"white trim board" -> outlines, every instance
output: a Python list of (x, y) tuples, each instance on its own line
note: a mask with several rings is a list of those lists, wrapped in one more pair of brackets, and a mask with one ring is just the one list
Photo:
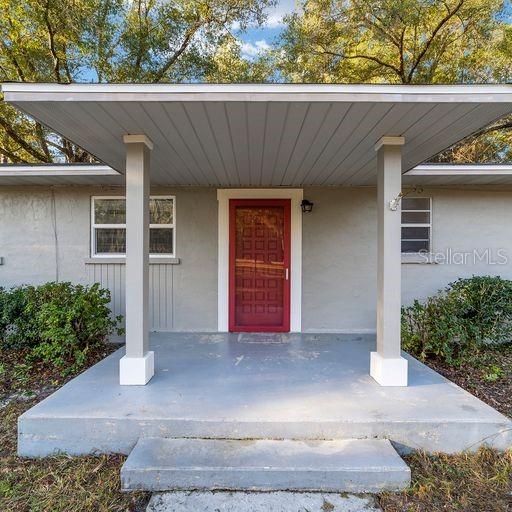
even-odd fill
[(301, 332), (302, 278), (302, 212), (300, 204), (303, 198), (303, 189), (296, 189), (276, 188), (272, 189), (217, 189), (218, 209), (218, 332), (225, 332), (229, 331), (229, 199), (291, 199), (291, 245), (290, 298), (290, 332)]
[(63, 84), (41, 83), (1, 83), (1, 89), (7, 102), (70, 101), (250, 101), (295, 101), (404, 102), (493, 103), (497, 102), (508, 103), (512, 100), (512, 84), (471, 84), (437, 85), (369, 84)]
[(120, 173), (108, 166), (104, 165), (72, 164), (54, 164), (32, 165), (28, 164), (20, 165), (7, 164), (5, 165), (0, 165), (0, 176), (4, 177), (35, 176), (41, 177), (52, 176), (122, 176)]
[(512, 165), (508, 164), (421, 164), (403, 174), (406, 176), (483, 176), (496, 175), (505, 176), (512, 175)]
[[(90, 260), (94, 260), (124, 259), (125, 262), (126, 253), (96, 253), (96, 229), (123, 229), (126, 231), (127, 223), (95, 223), (95, 201), (113, 199), (126, 201), (126, 195), (105, 195), (99, 194), (97, 195), (92, 195), (90, 199)], [(173, 250), (172, 254), (158, 253), (149, 253), (150, 259), (169, 259), (176, 260), (176, 196), (172, 195), (150, 194), (150, 199), (172, 199), (172, 204), (173, 208), (172, 213), (173, 222), (169, 224), (156, 224), (150, 223), (150, 229), (172, 229), (172, 246)]]

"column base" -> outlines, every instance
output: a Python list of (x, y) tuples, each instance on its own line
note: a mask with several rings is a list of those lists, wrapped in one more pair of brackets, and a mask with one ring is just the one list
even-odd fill
[(119, 360), (120, 385), (145, 385), (154, 375), (154, 351), (149, 351), (142, 357), (132, 357), (124, 356)]
[(382, 386), (408, 386), (408, 360), (402, 357), (394, 358), (384, 358), (377, 352), (371, 352), (370, 363), (370, 375), (376, 382)]

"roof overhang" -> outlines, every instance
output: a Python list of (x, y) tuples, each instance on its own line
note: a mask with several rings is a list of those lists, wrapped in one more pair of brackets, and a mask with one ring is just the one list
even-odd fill
[(403, 85), (234, 85), (192, 84), (166, 85), (74, 84), (68, 85), (11, 83), (2, 85), (5, 100), (80, 146), (119, 172), (123, 172), (125, 155), (123, 136), (127, 134), (144, 134), (154, 142), (151, 167), (152, 184), (228, 186), (325, 186), (374, 184), (376, 175), (375, 143), (383, 136), (405, 136), (403, 155), (404, 171), (408, 171), (463, 138), (512, 111), (512, 85), (407, 86)]
[[(85, 164), (23, 164), (19, 165), (9, 164), (0, 166), (0, 185), (50, 185), (115, 186), (124, 185), (124, 175), (105, 165)], [(502, 164), (448, 164), (422, 164), (403, 174), (403, 185), (408, 186), (422, 186), (497, 185), (512, 186), (512, 165)]]
[(512, 165), (502, 164), (424, 164), (418, 166), (404, 174), (403, 179), (404, 185), (415, 186), (456, 186), (460, 185), (467, 186), (480, 186), (495, 185), (506, 186), (512, 185)]
[(85, 186), (89, 185), (93, 186), (98, 185), (120, 185), (124, 184), (124, 176), (109, 166), (88, 164), (43, 164), (39, 165), (33, 164), (24, 164), (20, 165), (0, 165), (0, 185), (80, 185)]

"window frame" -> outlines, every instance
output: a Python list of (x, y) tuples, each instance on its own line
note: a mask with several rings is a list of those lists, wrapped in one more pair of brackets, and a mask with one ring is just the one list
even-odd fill
[[(95, 233), (96, 229), (122, 229), (126, 230), (126, 222), (121, 224), (95, 224), (95, 201), (98, 199), (122, 199), (126, 202), (126, 196), (122, 195), (95, 195), (91, 196), (90, 211), (90, 250), (91, 258), (125, 258), (127, 253), (96, 253), (96, 240)], [(173, 223), (169, 224), (150, 224), (149, 228), (172, 229), (172, 241), (173, 253), (149, 253), (150, 258), (175, 258), (176, 250), (176, 196), (172, 195), (151, 195), (149, 199), (172, 199), (172, 213)]]
[[(401, 219), (401, 228), (414, 227), (429, 227), (429, 239), (428, 237), (429, 248), (427, 254), (432, 254), (433, 228), (433, 210), (432, 206), (433, 204), (431, 195), (430, 197), (423, 196), (414, 196), (410, 199), (428, 199), (429, 203), (429, 209), (417, 209), (413, 210), (401, 208), (401, 213), (400, 211)], [(402, 212), (428, 212), (430, 223), (402, 223)], [(403, 252), (401, 247), (401, 255), (413, 255), (426, 254), (421, 251), (411, 252)], [(401, 245), (403, 241), (422, 241), (425, 239), (403, 239), (401, 234)]]

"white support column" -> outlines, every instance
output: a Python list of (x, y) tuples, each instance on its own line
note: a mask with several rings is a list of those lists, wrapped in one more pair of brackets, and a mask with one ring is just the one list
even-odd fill
[(124, 140), (126, 151), (126, 283), (125, 291), (126, 299), (126, 355), (120, 359), (120, 385), (144, 385), (154, 376), (154, 353), (149, 351), (149, 343), (148, 334), (149, 330), (148, 313), (149, 278), (149, 191), (150, 187), (149, 170), (149, 153), (153, 146), (152, 142), (144, 135), (125, 135)]
[(401, 308), (401, 213), (402, 155), (403, 137), (384, 137), (376, 144), (378, 180), (377, 184), (378, 222), (377, 319), (377, 351), (371, 353), (370, 374), (381, 386), (407, 386), (408, 363), (401, 355), (401, 337), (400, 330)]

